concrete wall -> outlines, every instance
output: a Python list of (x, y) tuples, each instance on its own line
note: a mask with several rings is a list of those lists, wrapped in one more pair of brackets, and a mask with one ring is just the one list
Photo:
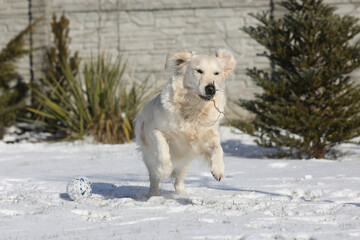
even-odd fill
[[(123, 54), (128, 60), (127, 77), (139, 81), (143, 80), (150, 72), (154, 72), (151, 79), (154, 86), (160, 86), (169, 78), (169, 72), (164, 71), (165, 57), (170, 49), (191, 49), (198, 52), (211, 53), (217, 48), (228, 48), (233, 52), (238, 62), (235, 72), (228, 81), (227, 88), (227, 93), (230, 99), (227, 111), (234, 116), (233, 109), (243, 117), (247, 116), (246, 112), (237, 108), (231, 102), (241, 98), (249, 99), (253, 97), (254, 93), (259, 91), (245, 75), (245, 69), (255, 67), (266, 68), (270, 66), (265, 58), (257, 57), (256, 54), (265, 50), (239, 29), (244, 26), (255, 25), (255, 20), (247, 14), (270, 9), (270, 0), (185, 0), (179, 1), (169, 0), (40, 0), (0, 0), (0, 46), (4, 45), (7, 41), (27, 24), (29, 17), (29, 10), (33, 18), (45, 16), (47, 20), (40, 24), (33, 36), (33, 46), (43, 46), (51, 44), (51, 33), (50, 28), (51, 16), (54, 11), (59, 17), (63, 11), (70, 20), (71, 52), (79, 51), (81, 57), (86, 58), (99, 52), (106, 52), (116, 55)], [(360, 0), (324, 1), (336, 5), (339, 13), (360, 16)], [(43, 51), (39, 50), (34, 55), (33, 60), (35, 79), (41, 75)], [(29, 58), (25, 58), (18, 64), (25, 79), (29, 79)], [(275, 15), (280, 15), (282, 11), (275, 4)]]
[(67, 15), (71, 22), (72, 50), (79, 50), (84, 57), (91, 52), (109, 52), (115, 54), (123, 54), (129, 61), (128, 73), (130, 78), (140, 81), (145, 78), (150, 72), (154, 72), (151, 79), (156, 87), (167, 81), (170, 73), (164, 70), (165, 58), (170, 49), (191, 49), (197, 52), (211, 53), (217, 48), (228, 48), (235, 54), (238, 64), (235, 73), (228, 82), (227, 94), (233, 99), (241, 97), (248, 98), (252, 97), (255, 90), (250, 80), (244, 77), (245, 66), (254, 65), (268, 67), (267, 60), (255, 57), (255, 53), (263, 49), (239, 29), (246, 25), (254, 24), (254, 20), (247, 15), (252, 12), (270, 9), (269, 0), (249, 0), (245, 1), (217, 0), (191, 0), (175, 1), (171, 0), (153, 1), (144, 0), (132, 1), (107, 1), (103, 0), (93, 1), (70, 1), (52, 0), (51, 9), (59, 14), (64, 11)]

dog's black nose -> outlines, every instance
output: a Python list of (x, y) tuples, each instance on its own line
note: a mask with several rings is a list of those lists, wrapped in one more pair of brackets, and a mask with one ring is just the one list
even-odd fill
[(216, 87), (212, 84), (210, 84), (206, 86), (205, 89), (205, 94), (208, 96), (214, 96), (216, 91), (215, 88)]

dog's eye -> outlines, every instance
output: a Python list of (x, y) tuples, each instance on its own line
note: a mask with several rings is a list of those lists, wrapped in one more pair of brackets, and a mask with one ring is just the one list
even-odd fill
[(200, 69), (196, 69), (197, 72), (201, 74), (203, 74), (203, 71)]
[(214, 75), (219, 75), (219, 72), (215, 72)]

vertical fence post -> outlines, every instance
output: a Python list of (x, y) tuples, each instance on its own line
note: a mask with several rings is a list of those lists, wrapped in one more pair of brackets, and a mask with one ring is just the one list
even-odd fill
[[(33, 56), (32, 51), (29, 54), (29, 58), (30, 76), (30, 83), (33, 84), (34, 80), (33, 60)], [(33, 20), (32, 11), (32, 0), (28, 0), (28, 18), (29, 24), (31, 24)], [(32, 30), (29, 34), (29, 41), (30, 49), (31, 51), (33, 47), (33, 35)]]

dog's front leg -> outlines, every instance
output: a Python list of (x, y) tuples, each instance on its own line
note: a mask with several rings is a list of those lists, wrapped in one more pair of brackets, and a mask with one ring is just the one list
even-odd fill
[(219, 145), (215, 146), (214, 149), (213, 153), (210, 160), (211, 162), (211, 169), (210, 169), (213, 176), (217, 181), (219, 181), (224, 177), (224, 173), (225, 169), (223, 159), (223, 152), (222, 148), (219, 143)]
[(160, 180), (165, 180), (170, 177), (170, 175), (172, 171), (172, 165), (170, 157), (169, 148), (169, 146), (166, 139), (162, 133), (158, 130), (153, 130), (153, 137), (155, 148), (155, 154), (156, 160), (155, 162), (156, 166), (154, 166), (155, 170), (155, 174), (159, 179)]
[(214, 134), (213, 138), (210, 138), (208, 144), (204, 145), (206, 146), (205, 151), (205, 158), (209, 163), (210, 170), (214, 178), (218, 181), (219, 181), (224, 177), (224, 173), (225, 169), (223, 159), (223, 150), (220, 144), (220, 140), (219, 139), (218, 134)]

